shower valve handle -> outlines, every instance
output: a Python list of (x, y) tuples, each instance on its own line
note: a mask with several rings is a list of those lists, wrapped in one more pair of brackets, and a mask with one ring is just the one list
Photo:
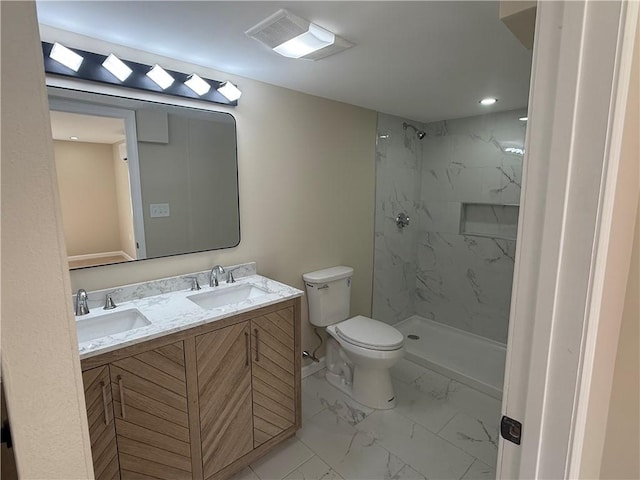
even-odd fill
[(400, 212), (395, 219), (395, 222), (398, 228), (402, 229), (407, 226), (408, 226), (410, 222), (410, 218), (403, 212)]

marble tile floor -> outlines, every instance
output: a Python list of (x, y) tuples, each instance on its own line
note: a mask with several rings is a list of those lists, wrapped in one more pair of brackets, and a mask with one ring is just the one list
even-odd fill
[(397, 480), (494, 479), (498, 447), (498, 428), (500, 416), (500, 401), (444, 376), (403, 359), (392, 371), (398, 404), (395, 409), (383, 411), (370, 409), (357, 403), (327, 383), (323, 370), (303, 380), (303, 426), (296, 435), (270, 454), (241, 471), (231, 480)]

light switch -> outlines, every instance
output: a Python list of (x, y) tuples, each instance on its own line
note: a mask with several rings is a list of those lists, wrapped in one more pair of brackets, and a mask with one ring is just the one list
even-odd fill
[(150, 204), (150, 218), (165, 217), (170, 217), (170, 208), (168, 203), (163, 203), (161, 204)]

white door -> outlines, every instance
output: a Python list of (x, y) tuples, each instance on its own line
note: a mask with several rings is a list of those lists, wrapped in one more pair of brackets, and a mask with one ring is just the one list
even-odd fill
[[(638, 2), (538, 2), (536, 31), (521, 204), (502, 413), (522, 423), (521, 444), (517, 445), (501, 438), (497, 469), (499, 478), (578, 478), (584, 442), (584, 405), (587, 400), (592, 356), (598, 318), (592, 307), (603, 293), (595, 287), (602, 283), (602, 260), (612, 245), (601, 245), (603, 236), (611, 234), (612, 199), (620, 188), (638, 191), (637, 172), (623, 186), (619, 150), (638, 11)], [(628, 208), (628, 226), (617, 233), (624, 240), (615, 245), (621, 255), (629, 255), (635, 210)], [(620, 271), (616, 275), (626, 278), (626, 272)]]

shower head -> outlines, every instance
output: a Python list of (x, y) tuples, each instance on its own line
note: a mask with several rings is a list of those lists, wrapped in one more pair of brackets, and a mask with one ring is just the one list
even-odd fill
[(421, 140), (426, 136), (426, 132), (423, 131), (416, 128), (414, 125), (404, 122), (403, 125), (403, 129), (405, 130), (409, 127), (413, 129), (416, 133), (417, 137)]

